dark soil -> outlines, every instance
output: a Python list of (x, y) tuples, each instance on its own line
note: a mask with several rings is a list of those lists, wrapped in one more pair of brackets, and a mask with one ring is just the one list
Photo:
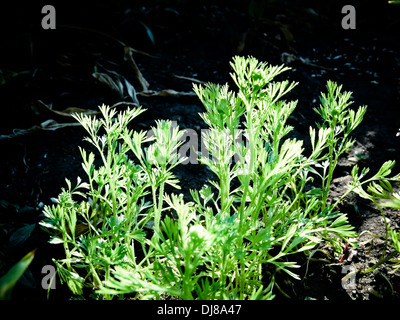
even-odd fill
[[(64, 252), (56, 246), (47, 244), (48, 237), (36, 224), (42, 219), (41, 210), (65, 185), (65, 177), (75, 182), (77, 176), (84, 177), (78, 146), (87, 146), (82, 140), (86, 132), (78, 126), (67, 126), (54, 130), (39, 130), (42, 123), (52, 118), (59, 124), (71, 124), (70, 117), (43, 109), (43, 105), (58, 111), (73, 108), (97, 110), (98, 105), (132, 102), (126, 89), (121, 95), (92, 76), (97, 71), (124, 77), (140, 92), (140, 84), (133, 69), (124, 58), (124, 44), (136, 50), (132, 56), (153, 91), (172, 89), (179, 93), (174, 96), (137, 96), (139, 103), (148, 109), (134, 124), (140, 129), (149, 128), (157, 118), (176, 120), (181, 128), (201, 129), (206, 126), (198, 115), (203, 109), (196, 97), (190, 94), (193, 82), (182, 77), (217, 83), (231, 83), (229, 63), (234, 55), (250, 55), (272, 64), (287, 64), (293, 69), (283, 76), (300, 83), (290, 94), (288, 99), (298, 99), (299, 103), (290, 120), (295, 129), (293, 135), (308, 142), (308, 129), (318, 118), (312, 108), (318, 106), (320, 92), (324, 91), (327, 80), (337, 81), (346, 91), (352, 91), (355, 105), (368, 105), (368, 111), (355, 136), (358, 141), (340, 163), (333, 182), (331, 200), (339, 196), (354, 164), (368, 167), (375, 173), (386, 160), (399, 160), (400, 137), (395, 137), (399, 127), (400, 70), (399, 41), (400, 6), (390, 5), (383, 1), (351, 1), (356, 10), (356, 30), (344, 30), (341, 25), (343, 15), (340, 10), (348, 2), (336, 1), (240, 1), (236, 0), (224, 1), (125, 1), (121, 0), (93, 5), (79, 3), (55, 4), (57, 30), (43, 30), (41, 26), (43, 4), (34, 3), (23, 7), (9, 5), (1, 9), (0, 90), (2, 113), (0, 120), (0, 144), (2, 151), (0, 161), (0, 276), (29, 251), (37, 249), (33, 262), (13, 292), (13, 299), (46, 300), (47, 291), (41, 288), (42, 268)], [(328, 300), (398, 300), (400, 296), (400, 274), (385, 264), (369, 274), (357, 275), (355, 288), (345, 289), (341, 283), (343, 265), (363, 270), (378, 262), (384, 247), (384, 224), (380, 214), (373, 205), (351, 195), (341, 206), (360, 235), (359, 240), (366, 243), (352, 258), (340, 263), (338, 257), (325, 262), (311, 261), (304, 279), (299, 282), (286, 281), (282, 286), (290, 297), (297, 300), (311, 299)], [(199, 189), (211, 176), (211, 172), (199, 165), (180, 166), (177, 175), (185, 189)], [(400, 214), (394, 210), (384, 210), (392, 227), (399, 230)], [(67, 291), (57, 282), (57, 289), (50, 293), (50, 300), (62, 300), (68, 297)], [(24, 232), (27, 225), (35, 226), (31, 233)], [(315, 259), (329, 259), (325, 255), (317, 253)], [(400, 172), (400, 167), (396, 164), (394, 172)], [(373, 240), (372, 234), (381, 236)]]

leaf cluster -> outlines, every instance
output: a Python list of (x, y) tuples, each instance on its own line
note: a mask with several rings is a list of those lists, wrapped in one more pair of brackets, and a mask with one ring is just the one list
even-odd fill
[[(283, 96), (298, 84), (287, 81), (275, 81), (276, 77), (290, 68), (282, 66), (272, 66), (251, 57), (233, 57), (231, 74), (238, 91), (231, 91), (227, 85), (208, 84), (203, 86), (194, 85), (194, 89), (205, 109), (201, 116), (210, 129), (201, 136), (209, 155), (199, 155), (199, 161), (215, 173), (216, 179), (209, 181), (199, 190), (190, 190), (193, 201), (185, 202), (183, 196), (165, 192), (165, 184), (180, 190), (179, 181), (171, 170), (186, 160), (177, 151), (182, 144), (183, 131), (173, 127), (171, 121), (157, 121), (151, 135), (130, 130), (127, 124), (143, 111), (140, 107), (119, 113), (105, 106), (101, 106), (102, 119), (76, 115), (77, 119), (90, 135), (85, 139), (96, 148), (101, 165), (95, 166), (96, 155), (81, 148), (83, 167), (87, 176), (87, 183), (79, 179), (75, 188), (67, 179), (67, 188), (59, 196), (55, 205), (45, 207), (42, 226), (51, 233), (51, 242), (63, 244), (66, 255), (65, 259), (55, 260), (59, 275), (75, 295), (82, 295), (84, 287), (89, 287), (99, 298), (110, 299), (128, 294), (138, 299), (159, 299), (164, 295), (187, 299), (272, 299), (279, 288), (276, 275), (283, 272), (295, 279), (301, 279), (295, 269), (300, 267), (299, 257), (304, 254), (309, 258), (316, 246), (322, 242), (330, 243), (338, 256), (345, 242), (355, 243), (356, 233), (348, 223), (347, 216), (336, 209), (339, 202), (327, 205), (329, 189), (338, 160), (354, 143), (350, 135), (362, 120), (367, 107), (361, 107), (356, 111), (349, 109), (351, 93), (344, 92), (333, 82), (327, 83), (327, 93), (321, 93), (321, 105), (316, 111), (324, 121), (315, 128), (310, 126), (311, 154), (305, 155), (302, 141), (285, 137), (294, 128), (286, 123), (298, 102), (281, 100)], [(346, 195), (354, 190), (367, 197), (361, 187), (363, 183), (372, 182), (368, 190), (376, 198), (392, 192), (388, 178), (393, 162), (384, 165), (372, 179), (360, 182), (367, 172), (365, 168), (359, 176), (357, 166), (352, 170), (353, 180)], [(391, 233), (396, 249), (399, 242), (397, 234)]]

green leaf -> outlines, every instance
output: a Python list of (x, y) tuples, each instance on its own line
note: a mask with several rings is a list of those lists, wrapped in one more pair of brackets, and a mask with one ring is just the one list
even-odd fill
[(54, 263), (56, 264), (58, 273), (60, 276), (61, 281), (62, 281), (66, 282), (69, 288), (73, 293), (78, 295), (82, 294), (84, 279), (81, 277), (75, 272), (69, 270), (64, 267), (57, 261), (53, 259)]
[(153, 45), (155, 45), (155, 42), (154, 35), (150, 28), (144, 23), (140, 21), (138, 22), (144, 27), (149, 38)]
[(27, 254), (8, 271), (0, 280), (0, 300), (7, 300), (11, 299), (12, 290), (20, 277), (22, 276), (32, 261), (34, 257), (36, 249)]
[(400, 253), (400, 232), (396, 232), (395, 230), (391, 229), (389, 230), (389, 234), (392, 240), (393, 244), (394, 247), (396, 251)]
[(286, 232), (284, 239), (284, 243), (283, 241), (281, 248), (281, 252), (284, 252), (286, 247), (288, 243), (294, 235), (296, 233), (297, 229), (297, 225), (295, 224), (291, 224), (289, 228)]
[(14, 77), (18, 75), (18, 73), (13, 71), (4, 69), (0, 69), (0, 85), (2, 85), (6, 83), (12, 79)]
[(30, 236), (36, 225), (37, 224), (30, 224), (28, 225), (27, 225), (18, 229), (13, 233), (12, 234), (9, 239), (11, 247), (12, 246), (18, 246), (24, 243)]
[(52, 237), (50, 241), (49, 239), (49, 243), (54, 244), (58, 244), (65, 243), (63, 242), (65, 241), (60, 238), (56, 237)]
[(387, 161), (381, 166), (381, 167), (378, 172), (372, 179), (380, 179), (380, 178), (388, 176), (391, 172), (391, 170), (394, 166), (395, 165), (395, 161), (391, 160)]
[(381, 204), (384, 208), (385, 207), (396, 209), (400, 209), (400, 199), (396, 198), (393, 199), (380, 202), (380, 206)]

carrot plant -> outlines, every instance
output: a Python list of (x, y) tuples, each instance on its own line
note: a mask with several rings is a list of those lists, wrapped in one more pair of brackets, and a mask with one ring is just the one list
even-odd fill
[[(364, 168), (359, 174), (359, 169), (356, 165), (352, 171), (353, 182), (348, 187), (348, 191), (353, 191), (361, 197), (369, 200), (374, 203), (374, 204), (381, 214), (383, 222), (385, 226), (384, 245), (380, 258), (376, 264), (365, 270), (356, 270), (356, 273), (366, 274), (373, 271), (383, 264), (390, 263), (395, 268), (393, 272), (397, 271), (400, 267), (400, 232), (393, 229), (382, 208), (387, 207), (396, 209), (400, 209), (400, 192), (394, 192), (392, 185), (393, 182), (400, 182), (400, 173), (391, 177), (389, 176), (395, 164), (395, 161), (386, 161), (381, 167), (377, 173), (366, 180), (365, 177), (368, 173), (370, 169)], [(368, 185), (365, 191), (364, 185)]]
[(352, 146), (351, 132), (359, 125), (367, 108), (361, 106), (356, 112), (348, 108), (350, 93), (344, 92), (333, 82), (328, 82), (326, 94), (322, 94), (320, 108), (315, 110), (324, 120), (316, 128), (310, 127), (311, 153), (304, 155), (303, 141), (286, 137), (293, 128), (286, 123), (298, 102), (281, 100), (283, 96), (298, 84), (287, 81), (274, 81), (275, 77), (290, 69), (283, 66), (272, 66), (252, 58), (235, 57), (231, 63), (233, 80), (238, 89), (232, 92), (227, 85), (208, 84), (204, 86), (193, 86), (206, 111), (200, 115), (209, 128), (201, 137), (208, 152), (198, 155), (199, 161), (210, 168), (217, 179), (208, 182), (199, 190), (190, 190), (192, 201), (185, 201), (182, 194), (166, 193), (165, 184), (180, 190), (179, 182), (171, 170), (186, 160), (179, 152), (184, 132), (172, 126), (171, 121), (157, 121), (151, 136), (128, 129), (128, 123), (144, 110), (138, 107), (119, 113), (105, 106), (101, 106), (102, 119), (86, 116), (75, 116), (90, 135), (85, 139), (95, 147), (101, 164), (95, 165), (96, 155), (80, 148), (87, 177), (86, 183), (79, 179), (74, 189), (69, 181), (53, 206), (45, 206), (42, 226), (52, 234), (50, 242), (63, 244), (66, 254), (65, 259), (54, 260), (60, 277), (77, 296), (87, 287), (92, 297), (104, 299), (121, 298), (126, 294), (138, 299), (159, 299), (164, 295), (185, 299), (272, 299), (279, 288), (275, 275), (283, 272), (296, 279), (301, 279), (294, 269), (300, 268), (299, 255), (309, 253), (320, 243), (326, 241), (340, 254), (342, 244), (355, 238), (356, 234), (348, 223), (347, 216), (336, 209), (339, 202), (328, 205), (329, 188), (339, 157)]

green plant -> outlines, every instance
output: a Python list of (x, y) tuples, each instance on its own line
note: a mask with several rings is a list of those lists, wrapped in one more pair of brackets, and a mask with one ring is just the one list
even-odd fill
[[(201, 190), (190, 190), (193, 201), (185, 202), (182, 195), (165, 193), (165, 184), (180, 190), (179, 182), (171, 170), (186, 160), (178, 151), (182, 143), (183, 131), (173, 128), (170, 121), (157, 121), (152, 136), (128, 129), (128, 123), (144, 110), (137, 108), (120, 113), (105, 106), (100, 107), (103, 119), (92, 118), (88, 116), (75, 116), (90, 135), (85, 139), (93, 145), (100, 157), (100, 164), (95, 164), (96, 156), (82, 148), (83, 167), (89, 180), (83, 183), (79, 178), (75, 189), (67, 179), (68, 189), (61, 192), (55, 205), (45, 207), (42, 226), (52, 234), (51, 243), (63, 243), (66, 259), (54, 260), (61, 280), (66, 282), (73, 293), (81, 295), (85, 286), (95, 298), (111, 299), (116, 295), (121, 299), (125, 293), (137, 299), (158, 299), (165, 294), (183, 299), (272, 299), (280, 287), (276, 279), (276, 274), (284, 272), (295, 279), (301, 279), (293, 270), (300, 267), (299, 260), (302, 253), (307, 255), (321, 242), (328, 241), (339, 256), (346, 241), (355, 244), (356, 234), (348, 223), (346, 215), (338, 212), (337, 207), (341, 199), (359, 186), (359, 182), (334, 204), (328, 204), (329, 189), (339, 157), (352, 146), (351, 132), (359, 125), (367, 108), (362, 106), (356, 112), (348, 108), (350, 93), (344, 92), (333, 82), (328, 82), (326, 94), (322, 94), (320, 107), (315, 111), (324, 119), (317, 129), (310, 127), (311, 155), (304, 155), (303, 142), (285, 137), (293, 128), (285, 123), (298, 103), (283, 101), (282, 97), (297, 85), (288, 81), (272, 81), (289, 68), (261, 63), (254, 58), (235, 57), (231, 64), (233, 71), (231, 75), (237, 87), (237, 92), (230, 91), (227, 85), (193, 86), (205, 109), (201, 116), (210, 129), (201, 136), (208, 151), (206, 155), (199, 155), (199, 161), (215, 173), (216, 179), (207, 183)], [(380, 171), (377, 177), (385, 177)], [(355, 166), (353, 177), (358, 173)]]
[[(76, 118), (88, 132), (89, 136), (85, 140), (92, 144), (99, 153), (102, 164), (97, 170), (94, 163), (95, 157), (92, 152), (88, 154), (85, 149), (80, 148), (83, 160), (83, 166), (88, 178), (88, 183), (83, 183), (79, 177), (76, 187), (72, 188), (71, 183), (67, 180), (68, 189), (62, 191), (57, 200), (57, 205), (45, 207), (44, 212), (47, 219), (40, 224), (47, 230), (54, 232), (50, 243), (63, 243), (66, 254), (66, 259), (55, 261), (61, 280), (66, 282), (74, 294), (81, 294), (85, 283), (94, 288), (103, 288), (103, 276), (107, 281), (112, 266), (124, 265), (127, 258), (136, 259), (134, 242), (138, 241), (144, 244), (144, 227), (151, 219), (155, 220), (155, 230), (159, 230), (163, 189), (166, 183), (175, 186), (175, 181), (170, 171), (179, 161), (169, 164), (164, 160), (170, 157), (170, 152), (179, 145), (179, 136), (173, 136), (175, 142), (166, 137), (171, 126), (171, 121), (158, 122), (155, 131), (155, 137), (146, 137), (144, 132), (132, 132), (127, 129), (127, 124), (144, 110), (138, 108), (118, 114), (116, 121), (112, 121), (117, 112), (102, 105), (101, 109), (103, 120), (77, 115)], [(147, 188), (151, 190), (154, 205), (149, 211), (150, 204), (144, 198), (149, 192)], [(141, 144), (156, 140), (145, 153), (141, 148)], [(135, 164), (127, 155), (129, 150), (139, 159), (139, 164)], [(78, 202), (72, 197), (81, 197), (84, 201)], [(83, 269), (83, 278), (76, 269)], [(105, 130), (105, 135), (100, 136), (100, 129)], [(90, 190), (85, 193), (80, 190)], [(143, 247), (144, 255), (147, 250)]]
[[(349, 187), (349, 190), (353, 191), (361, 197), (372, 201), (381, 214), (385, 225), (385, 239), (384, 248), (378, 262), (366, 270), (357, 270), (361, 273), (367, 273), (376, 270), (379, 266), (388, 262), (391, 262), (395, 268), (393, 272), (400, 268), (400, 260), (398, 260), (400, 253), (400, 233), (391, 228), (389, 221), (386, 217), (382, 209), (383, 207), (387, 207), (396, 209), (400, 209), (400, 192), (394, 192), (391, 182), (396, 182), (400, 181), (400, 173), (390, 178), (389, 176), (395, 164), (395, 161), (386, 161), (381, 167), (377, 174), (373, 175), (372, 177), (361, 182), (361, 179), (366, 176), (369, 170), (364, 168), (360, 174), (358, 174), (358, 166), (354, 167), (352, 172), (353, 180)], [(363, 185), (368, 184), (367, 190), (363, 190)]]
[(25, 255), (22, 259), (15, 264), (7, 273), (0, 278), (0, 300), (7, 300), (11, 299), (12, 291), (15, 285), (20, 278), (24, 273), (31, 263), (34, 258), (36, 249)]

